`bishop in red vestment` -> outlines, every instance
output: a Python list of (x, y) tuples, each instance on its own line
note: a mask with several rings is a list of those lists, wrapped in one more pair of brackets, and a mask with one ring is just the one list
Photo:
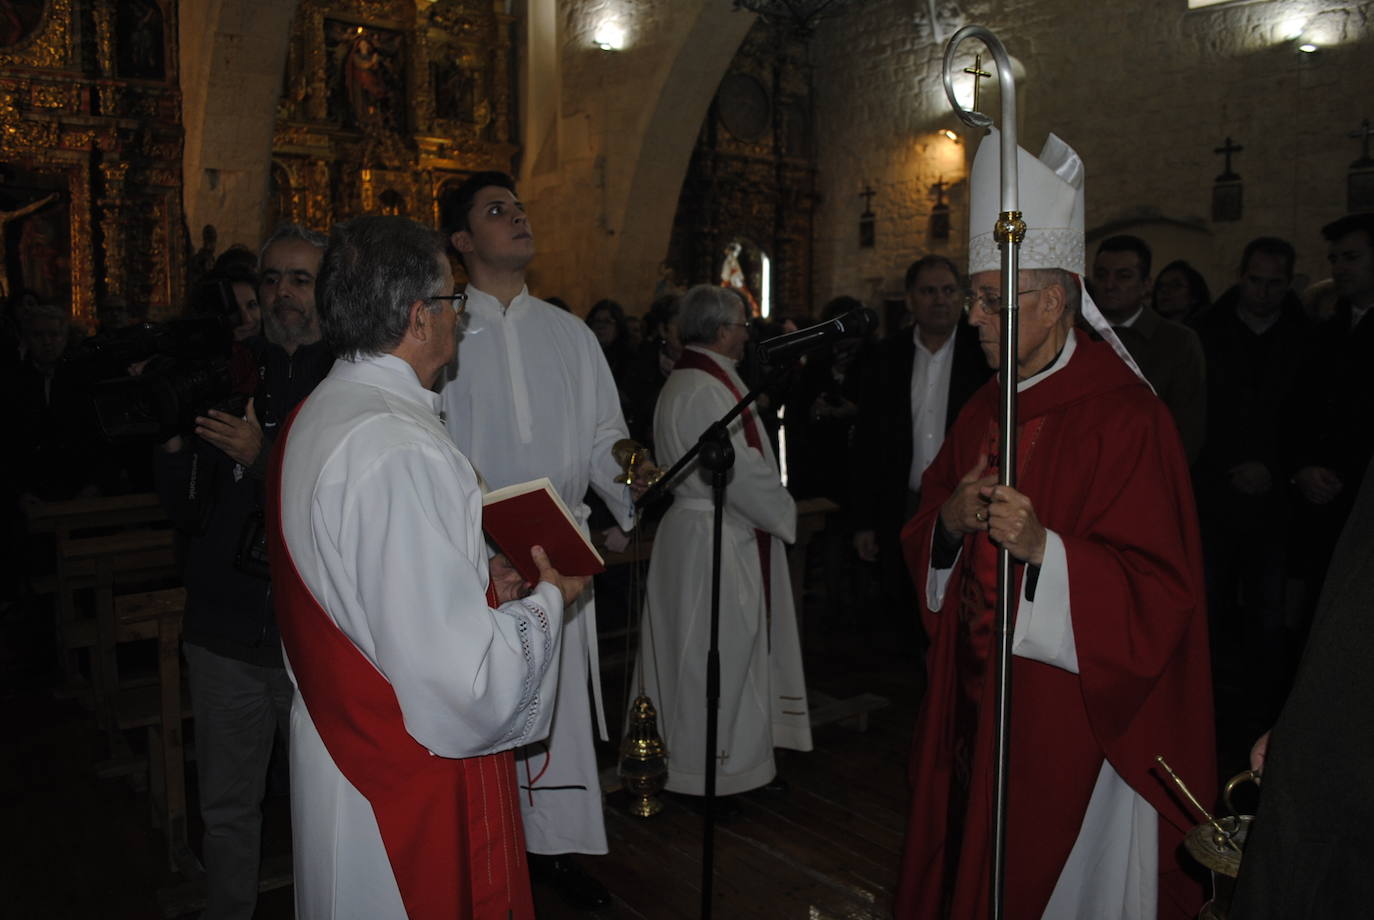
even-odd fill
[[(1152, 391), (1081, 285), (1083, 265), (1084, 162), (1065, 142), (1051, 134), (1038, 158), (1019, 148), (1020, 202), (1028, 221), (1016, 287), (1020, 324), (1015, 372), (1019, 384), (1016, 488), (998, 485), (998, 384), (990, 381), (965, 407), (923, 479), (920, 509), (903, 531), (903, 550), (920, 595), (929, 644), (929, 687), (918, 714), (910, 768), (913, 798), (895, 912), (898, 917), (985, 920), (992, 889), (995, 634), (997, 544), (1016, 560), (1004, 912), (1007, 920), (1137, 920), (1197, 916), (1203, 890), (1186, 875), (1179, 845), (1184, 831), (1201, 819), (1187, 811), (1154, 763), (1161, 753), (1206, 801), (1215, 777), (1211, 692), (1200, 544), (1186, 461), (1168, 410)], [(970, 318), (991, 367), (999, 367), (1002, 327), (1000, 252), (991, 232), (1000, 209), (998, 134), (993, 130), (980, 146), (970, 177)], [(1082, 319), (1104, 340), (1077, 326)]]

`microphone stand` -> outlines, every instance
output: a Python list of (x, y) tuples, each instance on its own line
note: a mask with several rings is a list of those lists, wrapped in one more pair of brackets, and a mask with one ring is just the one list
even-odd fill
[(728, 475), (734, 464), (735, 455), (728, 431), (729, 426), (760, 395), (760, 388), (754, 387), (729, 411), (705, 430), (694, 445), (656, 482), (635, 503), (637, 507), (644, 507), (656, 500), (682, 473), (694, 459), (700, 457), (701, 466), (711, 472), (714, 517), (713, 530), (710, 627), (706, 669), (706, 732), (704, 770), (705, 781), (703, 819), (701, 900), (701, 917), (707, 920), (711, 917), (714, 861), (714, 806), (716, 783), (716, 752), (719, 731), (720, 671), (719, 635), (722, 540), (724, 502)]

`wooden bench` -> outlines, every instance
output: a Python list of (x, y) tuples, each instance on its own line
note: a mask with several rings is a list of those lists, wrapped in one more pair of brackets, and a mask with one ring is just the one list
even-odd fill
[[(83, 647), (91, 650), (91, 679), (94, 707), (102, 728), (111, 731), (115, 728), (112, 712), (113, 696), (119, 689), (115, 613), (116, 589), (140, 586), (176, 577), (175, 534), (170, 529), (141, 529), (124, 531), (105, 536), (70, 538), (58, 543), (59, 604), (57, 625), (61, 650), (66, 654)], [(94, 617), (82, 620), (75, 615), (75, 593), (88, 588), (94, 594)]]
[[(80, 591), (100, 588), (105, 577), (98, 560), (102, 553), (121, 554), (125, 548), (118, 543), (87, 543), (79, 541), (100, 540), (126, 533), (150, 533), (152, 528), (167, 522), (165, 514), (156, 496), (150, 493), (37, 503), (24, 508), (29, 534), (53, 534), (56, 546), (55, 574), (33, 579), (33, 589), (40, 594), (54, 594), (56, 601), (55, 628), (60, 665), (67, 685), (78, 682), (77, 650), (97, 646), (97, 620), (78, 616), (76, 597)], [(129, 548), (129, 557), (110, 565), (108, 588), (152, 576), (172, 574), (174, 565), (170, 534), (154, 539), (153, 545)]]
[(147, 640), (157, 641), (158, 677), (157, 685), (116, 690), (112, 707), (116, 727), (122, 731), (145, 729), (147, 740), (147, 765), (151, 811), (154, 825), (162, 830), (167, 842), (169, 866), (187, 877), (198, 877), (204, 871), (190, 849), (188, 834), (183, 720), (191, 716), (189, 701), (182, 687), (180, 656), (181, 627), (186, 600), (185, 588), (175, 588), (121, 596), (113, 601), (113, 637), (115, 644)]

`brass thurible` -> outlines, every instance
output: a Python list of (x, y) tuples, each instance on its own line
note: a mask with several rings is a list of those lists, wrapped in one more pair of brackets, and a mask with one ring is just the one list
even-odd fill
[(632, 484), (640, 470), (647, 465), (651, 467), (652, 472), (649, 478), (649, 485), (655, 483), (663, 474), (663, 470), (652, 466), (653, 461), (647, 448), (635, 440), (627, 438), (618, 440), (613, 444), (612, 455), (622, 470), (622, 475), (615, 478), (615, 482), (627, 485)]
[(1252, 771), (1245, 771), (1231, 778), (1225, 786), (1223, 800), (1229, 815), (1218, 818), (1207, 812), (1160, 755), (1155, 758), (1167, 772), (1184, 795), (1207, 821), (1192, 828), (1185, 836), (1185, 848), (1193, 858), (1211, 871), (1214, 897), (1204, 905), (1198, 920), (1227, 920), (1242, 857), (1243, 846), (1254, 816), (1237, 814), (1232, 802), (1232, 793), (1239, 784), (1246, 782), (1260, 783), (1259, 775)]
[(630, 798), (629, 810), (632, 815), (645, 818), (653, 816), (662, 810), (664, 804), (656, 797), (664, 788), (667, 775), (667, 751), (658, 731), (656, 709), (647, 695), (639, 695), (630, 707), (628, 730), (622, 743), (619, 773)]

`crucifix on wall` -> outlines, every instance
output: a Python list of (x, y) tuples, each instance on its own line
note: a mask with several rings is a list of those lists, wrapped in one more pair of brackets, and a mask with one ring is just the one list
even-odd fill
[(866, 182), (864, 190), (858, 195), (865, 200), (865, 209), (859, 219), (859, 247), (864, 248), (873, 248), (875, 244), (875, 215), (871, 208), (871, 202), (876, 193)]
[(1370, 138), (1374, 133), (1370, 120), (1366, 118), (1358, 129), (1349, 133), (1347, 137), (1361, 140), (1361, 154), (1358, 160), (1351, 163), (1347, 179), (1347, 212), (1357, 212), (1374, 210), (1374, 159), (1370, 155)]
[(948, 240), (950, 235), (950, 210), (943, 197), (948, 185), (941, 176), (939, 180), (931, 185), (931, 192), (936, 196), (936, 201), (930, 216), (929, 229), (929, 235), (932, 240)]
[(1241, 217), (1243, 210), (1243, 188), (1240, 176), (1232, 170), (1231, 158), (1233, 154), (1243, 151), (1243, 147), (1234, 143), (1228, 135), (1222, 147), (1214, 148), (1214, 153), (1225, 156), (1223, 173), (1217, 176), (1214, 184), (1212, 203), (1212, 220), (1218, 222), (1238, 221)]

